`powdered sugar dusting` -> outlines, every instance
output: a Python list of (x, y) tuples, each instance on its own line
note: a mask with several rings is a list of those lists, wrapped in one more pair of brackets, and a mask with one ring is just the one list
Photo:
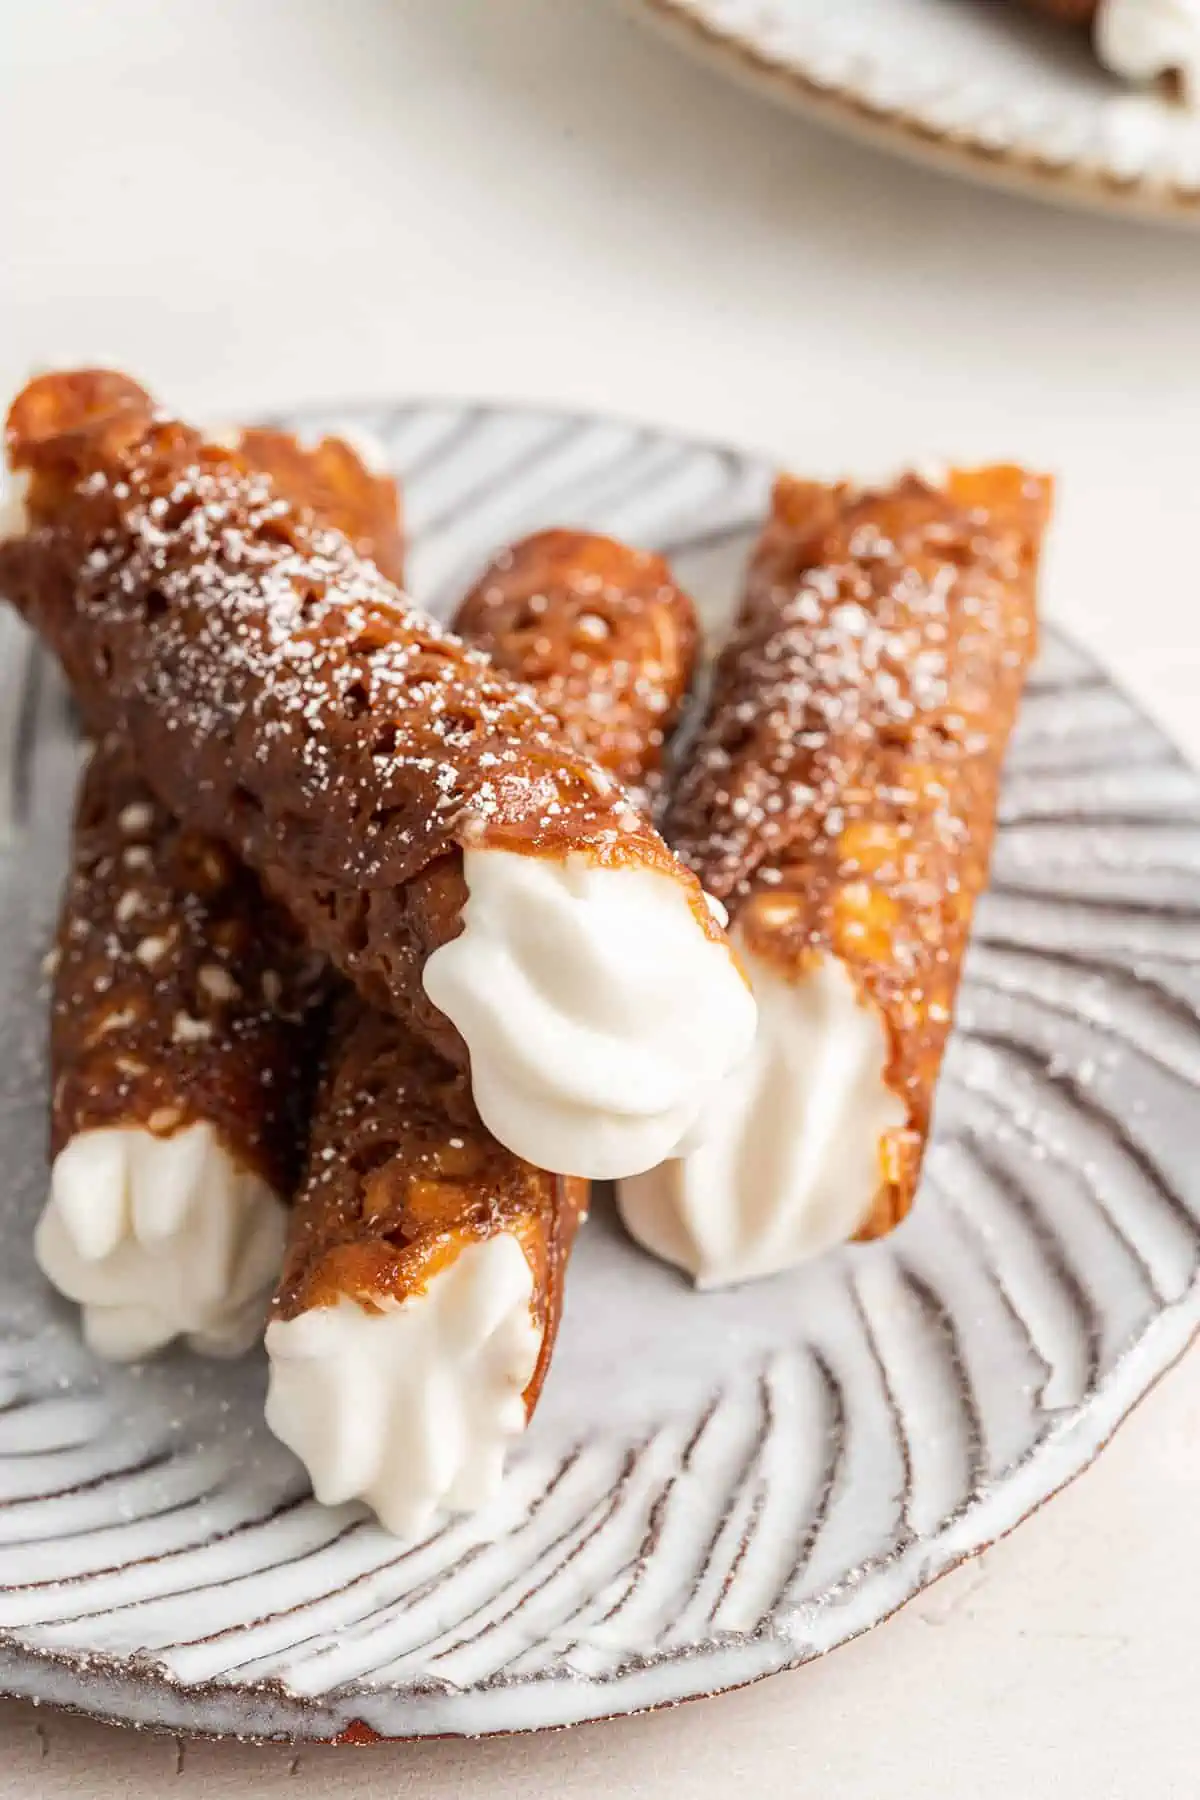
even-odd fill
[(882, 1019), (887, 1054), (883, 1087), (900, 1102), (900, 1124), (878, 1144), (878, 1193), (859, 1227), (866, 1236), (890, 1231), (912, 1204), (974, 907), (986, 880), (1002, 761), (1036, 634), (1036, 571), (1050, 485), (1014, 468), (952, 472), (936, 487), (913, 475), (876, 494), (783, 480), (754, 558), (740, 622), (718, 669), (710, 713), (672, 811), (677, 843), (708, 889), (728, 901), (741, 947), (798, 995), (819, 965), (841, 966), (860, 1002)]
[[(236, 732), (264, 771), (264, 785), (285, 765), (307, 808), (361, 800), (368, 785), (379, 799), (355, 824), (353, 858), (358, 874), (368, 877), (413, 849), (415, 838), (436, 836), (469, 817), (477, 831), (502, 814), (544, 830), (564, 809), (555, 724), (528, 694), (491, 674), (486, 661), (416, 610), (337, 532), (304, 524), (263, 478), (208, 450), (177, 471), (164, 489), (154, 460), (135, 462), (121, 481), (96, 471), (81, 486), (88, 498), (107, 500), (120, 516), (87, 555), (88, 610), (125, 619), (150, 615), (154, 652), (130, 658), (134, 690), (166, 715), (167, 728), (187, 745), (208, 746)], [(487, 742), (485, 777), (471, 779), (471, 747)], [(611, 784), (584, 780), (590, 809)], [(419, 809), (402, 802), (415, 786), (426, 799)], [(348, 736), (354, 763), (369, 762), (368, 782), (359, 766), (348, 771)], [(346, 730), (359, 717), (370, 722), (369, 734)]]
[[(285, 1192), (295, 1151), (295, 1076), (325, 987), (320, 962), (302, 949), (252, 877), (222, 845), (179, 827), (147, 790), (122, 745), (110, 739), (98, 749), (84, 776), (53, 977), (52, 1052), (55, 1080), (54, 1117), (56, 1147), (100, 1126), (143, 1127), (155, 1135), (169, 1135), (196, 1120), (211, 1124), (239, 1167), (257, 1167)], [(286, 983), (274, 968), (263, 968), (269, 957), (286, 969)]]
[[(743, 615), (718, 668), (713, 706), (671, 808), (670, 831), (676, 847), (714, 894), (737, 901), (759, 883), (778, 884), (780, 858), (802, 825), (809, 858), (819, 839), (834, 844), (852, 818), (875, 802), (912, 805), (908, 789), (878, 790), (880, 752), (904, 752), (921, 762), (980, 755), (992, 737), (993, 668), (997, 660), (1018, 672), (1032, 647), (1033, 620), (1014, 623), (1009, 584), (1021, 577), (1019, 532), (997, 526), (985, 510), (956, 505), (928, 480), (910, 475), (889, 495), (844, 496), (844, 524), (818, 548), (782, 516), (791, 490), (786, 481), (756, 558)], [(948, 805), (938, 809), (936, 828), (949, 844), (960, 840), (965, 824)], [(924, 789), (927, 801), (940, 798), (936, 780)]]

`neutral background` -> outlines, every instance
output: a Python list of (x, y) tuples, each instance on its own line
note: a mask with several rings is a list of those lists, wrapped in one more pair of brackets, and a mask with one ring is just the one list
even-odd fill
[[(696, 69), (624, 20), (606, 0), (0, 0), (0, 389), (11, 390), (33, 362), (113, 358), (183, 407), (234, 418), (298, 400), (426, 394), (515, 397), (591, 405), (768, 449), (812, 472), (873, 471), (924, 454), (1019, 456), (1061, 471), (1064, 489), (1048, 599), (1200, 756), (1200, 240), (1044, 208), (946, 182), (822, 136)], [(1194, 1628), (1200, 1588), (1200, 1354), (1163, 1383), (1092, 1472), (1005, 1543), (824, 1664), (712, 1703), (539, 1739), (304, 1752), (174, 1743), (0, 1704), (0, 1796), (421, 1796), (764, 1795), (920, 1800), (1164, 1800), (1198, 1793)]]

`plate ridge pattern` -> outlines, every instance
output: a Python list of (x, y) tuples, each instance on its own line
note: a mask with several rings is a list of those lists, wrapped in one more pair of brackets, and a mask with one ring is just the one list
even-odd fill
[[(82, 1349), (73, 1315), (36, 1276), (27, 1242), (44, 1186), (44, 996), (37, 973), (51, 928), (76, 751), (57, 678), (5, 618), (0, 694), (0, 988), (17, 1042), (0, 1064), (0, 1120), (6, 1265), (0, 1273), (0, 1689), (170, 1728), (327, 1738), (358, 1719), (385, 1736), (557, 1725), (710, 1692), (810, 1659), (868, 1628), (948, 1567), (991, 1542), (1087, 1464), (1133, 1403), (1200, 1328), (1200, 1173), (1190, 1152), (1200, 1071), (1200, 782), (1088, 656), (1050, 630), (1011, 755), (992, 890), (981, 907), (920, 1204), (896, 1237), (733, 1294), (697, 1296), (626, 1243), (600, 1203), (573, 1266), (567, 1323), (542, 1410), (495, 1503), (476, 1519), (438, 1520), (419, 1543), (397, 1546), (355, 1508), (317, 1508), (293, 1459), (264, 1429), (262, 1360), (206, 1365), (181, 1353), (142, 1369), (103, 1368)], [(499, 542), (563, 520), (670, 548), (714, 628), (725, 618), (772, 475), (763, 461), (633, 424), (495, 406), (432, 403), (315, 410), (288, 420), (302, 430), (357, 424), (381, 438), (407, 488), (416, 594), (444, 610)]]

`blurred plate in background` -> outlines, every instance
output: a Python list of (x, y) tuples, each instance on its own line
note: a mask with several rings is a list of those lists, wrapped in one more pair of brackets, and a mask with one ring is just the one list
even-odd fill
[(718, 69), (828, 125), (937, 168), (1062, 202), (1200, 228), (1200, 111), (1189, 111), (1162, 95), (1126, 89), (1100, 67), (1083, 36), (1026, 14), (1011, 0), (741, 0), (626, 0), (632, 14), (653, 22)]

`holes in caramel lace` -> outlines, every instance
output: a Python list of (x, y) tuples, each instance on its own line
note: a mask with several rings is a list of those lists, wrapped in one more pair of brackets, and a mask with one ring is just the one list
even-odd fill
[(428, 684), (432, 689), (447, 688), (457, 675), (457, 652), (452, 652), (439, 645), (424, 643), (415, 651), (409, 663), (410, 677), (415, 684)]
[(529, 600), (518, 607), (510, 622), (510, 628), (515, 634), (524, 635), (537, 630), (544, 620), (544, 607), (540, 609)]
[(969, 538), (939, 541), (936, 547), (938, 559), (944, 564), (957, 568), (968, 568), (974, 565), (977, 553), (976, 548)]
[(958, 734), (942, 720), (917, 720), (910, 722), (894, 722), (879, 726), (877, 737), (882, 750), (904, 754), (912, 753), (922, 747), (935, 752), (957, 746), (959, 742)]
[(756, 726), (753, 720), (734, 720), (721, 737), (721, 748), (731, 761), (735, 760), (750, 748), (756, 736)]
[[(324, 603), (326, 596), (325, 584), (315, 579), (297, 581), (294, 590), (297, 612), (302, 620), (309, 620)], [(285, 537), (279, 541), (288, 542), (289, 538)]]
[(360, 678), (351, 683), (342, 696), (341, 706), (343, 714), (348, 720), (358, 719), (369, 710), (370, 704), (369, 695), (365, 683)]
[(272, 514), (257, 522), (257, 532), (262, 541), (285, 547), (291, 547), (295, 540), (295, 521), (286, 514)]
[(395, 1082), (389, 1072), (381, 1071), (371, 1072), (358, 1078), (355, 1084), (355, 1091), (369, 1114), (377, 1114), (384, 1103), (394, 1098)]
[[(224, 889), (230, 887), (236, 879), (239, 866), (226, 847), (198, 832), (182, 832), (175, 843), (170, 862), (171, 881), (182, 891), (206, 896), (210, 901)], [(210, 936), (215, 937), (219, 921), (214, 921)]]
[(384, 834), (403, 809), (396, 807), (378, 806), (369, 813), (367, 821), (368, 832), (373, 836)]
[(261, 815), (263, 809), (260, 799), (240, 782), (233, 786), (230, 796), (230, 803), (235, 812), (243, 816)]
[(337, 895), (333, 889), (314, 889), (312, 897), (312, 904), (315, 911), (331, 922), (336, 920), (338, 908)]
[(160, 590), (153, 588), (147, 592), (144, 602), (144, 615), (147, 624), (152, 626), (161, 620), (168, 611), (169, 603), (166, 597)]
[(353, 1170), (359, 1179), (358, 1185), (363, 1185), (367, 1179), (385, 1165), (395, 1153), (396, 1145), (387, 1138), (383, 1138), (370, 1145), (357, 1145), (347, 1151), (345, 1157), (347, 1166)]
[(362, 956), (368, 949), (370, 938), (367, 907), (364, 902), (340, 908), (342, 941), (350, 958)]
[(179, 531), (198, 509), (201, 503), (198, 495), (193, 492), (168, 500), (161, 524), (162, 531), (169, 534)]

